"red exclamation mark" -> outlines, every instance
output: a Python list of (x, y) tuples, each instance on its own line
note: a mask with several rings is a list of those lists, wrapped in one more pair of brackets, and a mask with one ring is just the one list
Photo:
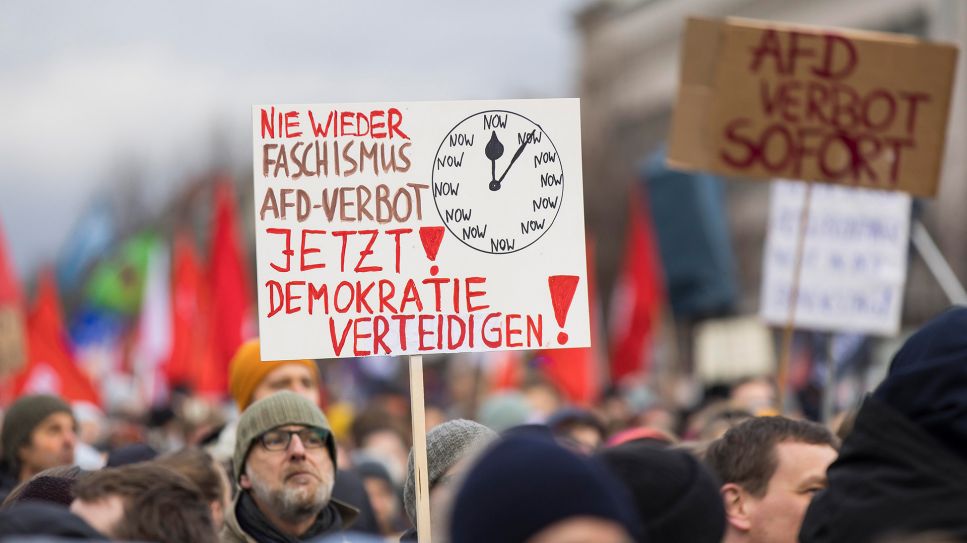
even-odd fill
[[(435, 261), (438, 251), (444, 235), (444, 226), (436, 227), (421, 227), (419, 230), (420, 237), (426, 254), (430, 261)], [(437, 264), (430, 267), (430, 274), (435, 276), (439, 270)]]
[[(565, 324), (568, 312), (579, 280), (579, 276), (567, 275), (548, 276), (548, 282), (552, 304), (556, 320), (559, 326), (563, 328)], [(568, 336), (566, 332), (562, 331), (557, 335), (558, 343), (562, 345), (566, 344), (568, 340)]]

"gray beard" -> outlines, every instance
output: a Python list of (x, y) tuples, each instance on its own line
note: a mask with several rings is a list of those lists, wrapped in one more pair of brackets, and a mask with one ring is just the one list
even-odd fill
[(318, 485), (315, 493), (311, 494), (302, 489), (284, 486), (278, 490), (270, 490), (256, 477), (249, 476), (252, 481), (252, 491), (257, 502), (267, 507), (277, 516), (285, 522), (295, 523), (317, 516), (325, 507), (329, 503), (333, 486), (332, 481), (323, 481)]

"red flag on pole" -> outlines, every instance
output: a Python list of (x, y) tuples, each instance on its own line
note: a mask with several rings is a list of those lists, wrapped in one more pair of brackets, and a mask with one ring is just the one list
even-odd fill
[(172, 291), (172, 337), (171, 356), (164, 368), (168, 382), (173, 385), (187, 385), (194, 391), (206, 396), (217, 397), (225, 392), (225, 376), (216, 363), (209, 295), (202, 266), (189, 236), (183, 232), (175, 238), (173, 254)]
[(590, 319), (591, 347), (545, 350), (539, 352), (539, 367), (544, 374), (561, 392), (570, 402), (585, 407), (590, 406), (597, 397), (600, 389), (600, 355), (597, 348), (599, 344), (600, 331), (593, 260), (593, 247), (589, 240), (587, 247), (587, 268), (589, 307), (592, 314)]
[(629, 200), (630, 206), (624, 263), (613, 293), (611, 317), (611, 380), (616, 383), (631, 374), (646, 371), (650, 368), (654, 336), (659, 325), (660, 311), (664, 301), (664, 284), (653, 229), (647, 209), (645, 197), (637, 188), (633, 188)]
[(68, 346), (55, 282), (52, 273), (48, 270), (41, 275), (36, 299), (27, 320), (28, 338), (28, 363), (13, 381), (13, 398), (28, 394), (46, 393), (57, 395), (70, 402), (87, 402), (100, 408), (101, 404), (100, 395), (90, 379), (76, 363)]
[(215, 211), (210, 251), (209, 280), (212, 319), (217, 373), (214, 377), (219, 390), (227, 393), (227, 372), (231, 358), (243, 341), (254, 335), (254, 323), (249, 276), (243, 256), (234, 192), (230, 181), (222, 178), (215, 187)]

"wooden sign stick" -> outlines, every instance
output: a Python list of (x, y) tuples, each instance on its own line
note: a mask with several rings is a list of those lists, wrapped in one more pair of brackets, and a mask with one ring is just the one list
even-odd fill
[(414, 470), (417, 510), (417, 526), (418, 542), (423, 543), (431, 543), (431, 528), (429, 498), (428, 465), (427, 455), (423, 376), (422, 365), (422, 356), (409, 356), (410, 376), (410, 385), (414, 463)]
[(795, 312), (798, 299), (802, 261), (807, 230), (813, 181), (806, 181), (806, 186), (803, 204), (800, 217), (798, 236), (794, 261), (793, 278), (791, 286), (788, 307), (788, 316), (783, 335), (777, 381), (778, 392), (777, 396), (778, 406), (781, 413), (785, 413), (785, 402), (788, 384), (788, 379), (795, 319)]

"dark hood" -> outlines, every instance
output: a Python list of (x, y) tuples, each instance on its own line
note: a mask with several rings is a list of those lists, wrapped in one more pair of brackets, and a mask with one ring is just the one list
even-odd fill
[(874, 392), (875, 398), (891, 407), (924, 430), (951, 451), (967, 461), (967, 307), (954, 307), (936, 317), (911, 336), (893, 358), (887, 377)]
[(829, 488), (817, 495), (807, 510), (799, 536), (800, 543), (865, 543), (875, 541), (887, 534), (938, 530), (967, 539), (967, 462), (896, 410), (873, 397), (868, 397), (859, 411), (853, 431), (845, 440), (838, 459), (828, 469)]

